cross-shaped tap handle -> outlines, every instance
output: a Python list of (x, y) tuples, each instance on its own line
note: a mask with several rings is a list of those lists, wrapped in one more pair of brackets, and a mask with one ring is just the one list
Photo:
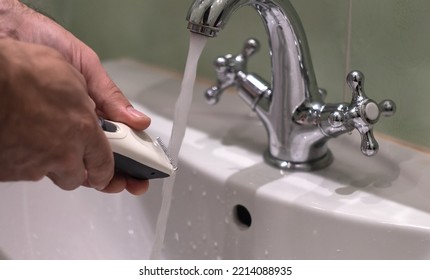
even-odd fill
[(393, 116), (396, 110), (396, 104), (391, 100), (385, 100), (378, 104), (374, 101), (366, 96), (364, 89), (364, 74), (359, 71), (351, 71), (347, 77), (347, 83), (352, 90), (352, 100), (345, 114), (344, 119), (347, 123), (357, 129), (361, 135), (361, 149), (362, 153), (368, 156), (374, 155), (378, 150), (378, 144), (373, 134), (373, 125), (378, 122), (380, 115), (387, 116)]
[(209, 104), (215, 104), (218, 102), (221, 95), (224, 90), (229, 87), (235, 85), (237, 78), (237, 73), (240, 71), (245, 73), (247, 66), (247, 59), (259, 50), (259, 42), (255, 39), (250, 38), (246, 41), (241, 52), (235, 56), (230, 54), (223, 56), (218, 57), (215, 61), (214, 64), (217, 76), (217, 83), (205, 92), (205, 96)]

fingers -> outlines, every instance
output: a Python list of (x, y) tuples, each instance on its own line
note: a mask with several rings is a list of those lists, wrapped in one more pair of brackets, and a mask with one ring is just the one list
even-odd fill
[(100, 191), (107, 193), (117, 193), (121, 192), (125, 189), (130, 193), (134, 195), (141, 195), (145, 193), (148, 189), (149, 188), (149, 184), (148, 180), (137, 180), (127, 176), (121, 173), (116, 173), (110, 182), (109, 185), (102, 190)]
[(143, 113), (135, 109), (130, 103), (121, 91), (110, 78), (100, 62), (98, 57), (92, 50), (85, 46), (80, 49), (81, 53), (81, 56), (86, 58), (81, 60), (81, 65), (82, 72), (87, 81), (89, 93), (93, 100), (95, 101), (98, 112), (104, 117), (112, 120), (122, 122), (137, 130), (143, 130), (150, 126), (150, 118)]
[[(95, 102), (97, 112), (103, 117), (112, 120), (124, 123), (137, 130), (143, 130), (149, 127), (151, 121), (149, 117), (133, 108), (128, 100), (110, 78), (101, 64), (97, 56), (91, 50), (87, 54), (90, 58), (82, 60), (84, 64), (80, 66), (87, 81), (88, 90), (90, 95)], [(140, 195), (146, 192), (150, 183), (146, 180), (137, 180), (127, 177), (122, 174), (115, 174), (111, 181), (102, 191), (108, 193), (116, 193), (121, 192), (125, 189), (132, 194), (136, 195)], [(90, 186), (92, 184), (89, 179)]]
[(51, 163), (51, 167), (49, 169), (52, 171), (47, 172), (46, 176), (52, 180), (54, 184), (65, 190), (73, 190), (81, 186), (86, 177), (86, 172), (84, 164), (81, 156), (82, 152), (76, 151), (72, 152), (68, 152), (68, 156), (62, 156), (61, 160), (55, 161)]
[(80, 126), (82, 130), (73, 137), (69, 137), (61, 147), (61, 149), (56, 149), (47, 155), (42, 162), (47, 162), (46, 172), (46, 176), (52, 180), (54, 184), (65, 190), (73, 190), (84, 184), (95, 189), (101, 190), (108, 186), (113, 176), (114, 170), (113, 155), (106, 138), (96, 122), (93, 123), (88, 120), (93, 118), (87, 117)]
[(127, 184), (126, 188), (128, 192), (134, 195), (141, 195), (145, 193), (148, 190), (149, 186), (149, 182), (148, 180), (144, 180), (144, 181), (131, 178), (132, 177), (128, 177), (127, 180)]
[(109, 144), (101, 129), (99, 127), (95, 127), (96, 135), (92, 140), (91, 138), (84, 155), (84, 163), (86, 168), (87, 176), (87, 181), (90, 186), (99, 190), (106, 188), (109, 184), (114, 174), (114, 165), (113, 154)]
[(74, 190), (80, 186), (81, 186), (85, 178), (85, 171), (86, 170), (82, 169), (82, 172), (63, 172), (59, 173), (49, 172), (46, 176), (51, 179), (52, 182), (59, 187), (64, 190)]

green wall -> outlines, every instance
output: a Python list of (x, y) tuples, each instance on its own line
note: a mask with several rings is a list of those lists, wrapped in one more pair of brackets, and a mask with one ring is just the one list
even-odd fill
[[(430, 36), (428, 30), (430, 26), (430, 1), (424, 0), (318, 0), (291, 0), (301, 17), (307, 33), (319, 86), (328, 90), (328, 100), (332, 102), (351, 99), (349, 90), (345, 88), (345, 78), (347, 70), (360, 69), (367, 75), (365, 87), (367, 95), (378, 101), (388, 98), (395, 100), (398, 106), (397, 115), (390, 119), (381, 120), (376, 126), (376, 130), (415, 145), (430, 147), (430, 113), (426, 106), (430, 99), (430, 83), (428, 83), (430, 72)], [(48, 13), (82, 40), (96, 50), (102, 59), (121, 57), (131, 57), (146, 63), (152, 64), (182, 72), (185, 62), (188, 46), (188, 34), (185, 17), (192, 0), (28, 0), (26, 2)], [(235, 53), (239, 51), (245, 39), (256, 36), (264, 45), (262, 51), (251, 59), (249, 67), (251, 71), (256, 72), (265, 77), (269, 77), (269, 57), (267, 51), (266, 36), (260, 20), (256, 13), (250, 8), (244, 8), (236, 13), (218, 38), (210, 40), (200, 60), (199, 76), (212, 79), (214, 74), (212, 62), (216, 56), (231, 52)]]

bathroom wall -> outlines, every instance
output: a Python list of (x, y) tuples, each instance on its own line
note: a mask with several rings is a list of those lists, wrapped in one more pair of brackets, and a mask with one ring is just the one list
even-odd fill
[[(328, 100), (332, 102), (350, 99), (350, 91), (345, 86), (345, 77), (348, 71), (359, 68), (366, 76), (365, 90), (367, 95), (378, 101), (388, 98), (395, 100), (398, 106), (397, 114), (389, 119), (383, 119), (376, 125), (375, 130), (413, 145), (430, 148), (430, 113), (426, 106), (430, 100), (430, 85), (427, 81), (430, 70), (430, 36), (428, 30), (430, 26), (430, 2), (426, 0), (319, 0), (291, 0), (301, 17), (307, 33), (319, 86), (328, 90)], [(188, 35), (185, 18), (191, 0), (121, 0), (27, 0), (26, 2), (49, 14), (97, 51), (102, 59), (108, 59), (120, 57), (131, 57), (146, 63), (155, 65), (181, 72), (184, 67), (188, 45)], [(239, 52), (246, 38), (257, 37), (263, 45), (261, 52), (250, 60), (250, 70), (268, 78), (270, 73), (265, 32), (257, 15), (252, 9), (245, 8), (238, 11), (231, 19), (225, 30), (221, 32), (218, 38), (210, 40), (200, 61), (199, 74), (202, 78), (213, 79), (212, 61), (219, 55)]]

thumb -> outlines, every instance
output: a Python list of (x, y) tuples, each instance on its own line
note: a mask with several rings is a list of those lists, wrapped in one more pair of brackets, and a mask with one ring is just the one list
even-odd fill
[(86, 58), (81, 60), (81, 70), (87, 82), (90, 97), (94, 100), (98, 113), (103, 117), (115, 121), (124, 123), (137, 130), (143, 130), (150, 126), (151, 119), (143, 113), (135, 109), (121, 91), (115, 84), (108, 75), (106, 71), (101, 64), (99, 59), (95, 52), (88, 48), (83, 50), (82, 56)]
[(114, 85), (112, 81), (109, 82), (113, 85), (103, 87), (99, 86), (99, 88), (91, 89), (89, 86), (90, 96), (94, 99), (96, 104), (96, 108), (99, 114), (103, 117), (107, 119), (124, 123), (137, 130), (143, 130), (149, 127), (151, 119), (143, 113), (139, 111), (134, 108), (123, 94), (119, 88)]

